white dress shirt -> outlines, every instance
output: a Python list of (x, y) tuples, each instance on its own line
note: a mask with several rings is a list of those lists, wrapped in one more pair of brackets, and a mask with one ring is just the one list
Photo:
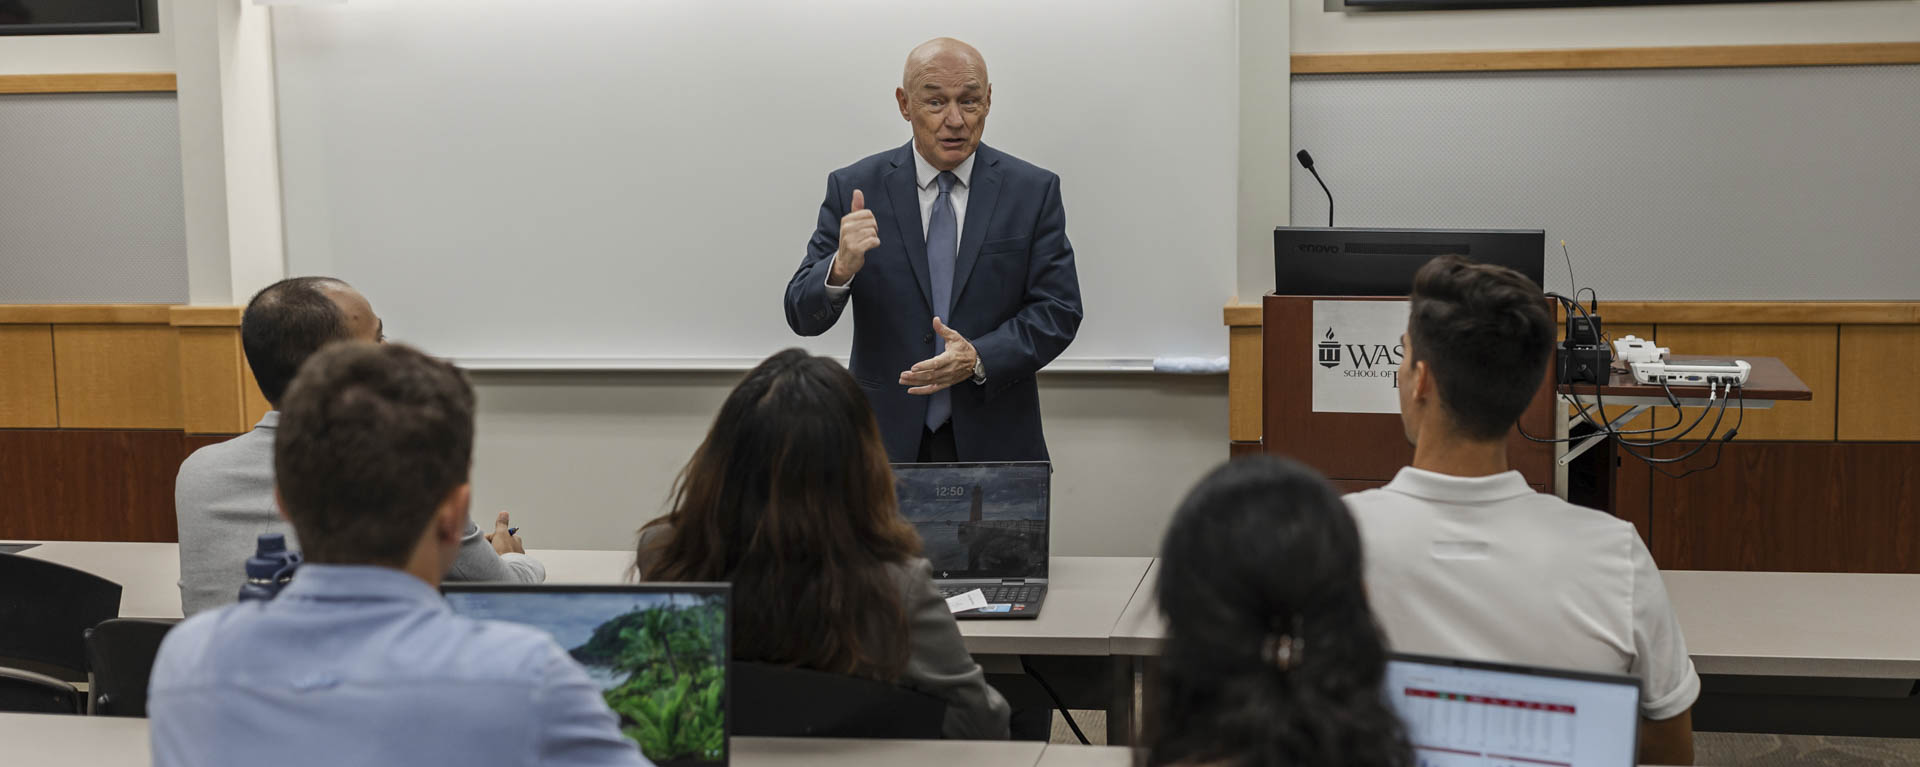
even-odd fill
[(1534, 491), (1517, 471), (1470, 479), (1405, 467), (1388, 486), (1345, 496), (1361, 535), (1369, 602), (1393, 649), (1397, 651), (1637, 676), (1642, 680), (1641, 714), (1648, 719), (1665, 720), (1688, 710), (1700, 693), (1700, 683), (1656, 565), (1631, 523)]
[[(912, 153), (915, 167), (923, 241), (929, 226), (933, 207), (939, 194), (937, 179), (940, 171), (932, 166), (920, 153), (916, 147)], [(978, 152), (971, 154), (952, 171), (958, 179), (948, 193), (955, 217), (955, 242), (957, 247), (964, 227), (971, 173)], [(842, 298), (850, 291), (851, 279), (844, 285), (836, 286), (831, 283), (833, 265), (830, 261), (826, 286), (829, 298), (836, 301)], [(884, 194), (884, 190), (872, 190), (864, 192), (869, 195), (877, 193)]]

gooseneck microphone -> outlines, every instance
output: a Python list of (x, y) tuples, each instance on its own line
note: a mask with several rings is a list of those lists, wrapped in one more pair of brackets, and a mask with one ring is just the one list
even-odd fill
[(1310, 172), (1322, 188), (1329, 201), (1328, 226), (1333, 228), (1334, 212), (1333, 197), (1324, 182), (1315, 169), (1313, 158), (1307, 150), (1303, 149), (1296, 153), (1296, 158), (1303, 167)]

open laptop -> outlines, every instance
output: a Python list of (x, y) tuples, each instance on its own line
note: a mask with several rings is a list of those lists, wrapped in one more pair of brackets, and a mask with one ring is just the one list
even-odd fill
[[(729, 584), (551, 585), (461, 583), (442, 585), (443, 594), (455, 612), (468, 617), (518, 623), (548, 631), (601, 686), (605, 699), (620, 719), (620, 727), (658, 767), (725, 766), (728, 761), (730, 590)], [(649, 711), (675, 724), (665, 727), (650, 719)], [(689, 686), (683, 695), (677, 689), (683, 682)]]
[(1419, 765), (1427, 767), (1633, 767), (1637, 761), (1640, 689), (1638, 678), (1394, 653), (1388, 665), (1384, 690), (1405, 723)]
[(1047, 462), (1002, 462), (996, 463), (894, 464), (901, 513), (918, 529), (936, 586), (950, 599), (979, 589), (987, 605), (954, 613), (957, 619), (1036, 618), (1047, 593), (1050, 526), (1049, 516), (1051, 464)]

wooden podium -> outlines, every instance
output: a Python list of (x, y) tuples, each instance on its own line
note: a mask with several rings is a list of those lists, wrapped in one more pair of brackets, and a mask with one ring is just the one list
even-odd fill
[[(1312, 384), (1313, 368), (1320, 363), (1315, 349), (1326, 329), (1313, 327), (1314, 305), (1320, 301), (1407, 301), (1402, 297), (1268, 296), (1263, 299), (1263, 452), (1296, 459), (1323, 473), (1342, 494), (1383, 485), (1411, 461), (1413, 453), (1398, 413), (1314, 412)], [(1553, 493), (1555, 445), (1528, 441), (1516, 431), (1509, 436), (1509, 461), (1537, 491)], [(1543, 373), (1535, 398), (1519, 421), (1529, 434), (1544, 438), (1553, 437), (1551, 376)]]

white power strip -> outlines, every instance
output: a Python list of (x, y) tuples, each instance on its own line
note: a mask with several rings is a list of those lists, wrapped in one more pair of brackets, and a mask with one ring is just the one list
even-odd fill
[(1745, 385), (1751, 374), (1751, 365), (1743, 359), (1725, 363), (1700, 361), (1638, 362), (1630, 363), (1637, 382), (1649, 385), (1661, 385), (1706, 386), (1712, 384)]

